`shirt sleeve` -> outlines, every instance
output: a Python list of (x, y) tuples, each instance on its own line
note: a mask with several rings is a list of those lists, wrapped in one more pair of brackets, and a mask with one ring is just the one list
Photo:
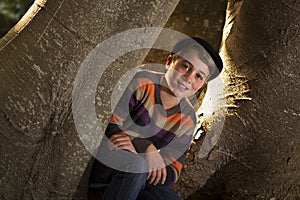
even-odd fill
[(178, 180), (182, 170), (184, 161), (187, 153), (189, 149), (193, 136), (193, 134), (195, 126), (195, 121), (190, 117), (191, 121), (187, 124), (184, 124), (182, 128), (183, 134), (178, 136), (177, 134), (173, 139), (172, 142), (167, 145), (166, 147), (162, 148), (160, 152), (162, 156), (168, 165), (172, 168), (174, 173), (173, 178), (173, 184)]
[(138, 72), (133, 79), (132, 79), (122, 95), (115, 108), (111, 117), (108, 125), (104, 134), (109, 138), (113, 135), (118, 133), (122, 133), (127, 134), (131, 137), (133, 145), (134, 145), (138, 153), (144, 153), (151, 142), (145, 138), (139, 137), (140, 133), (134, 133), (133, 127), (144, 126), (142, 125), (147, 124), (150, 119), (146, 119), (148, 118), (139, 116), (140, 113), (135, 113), (143, 107), (143, 103), (141, 100), (145, 94), (145, 90), (142, 88), (138, 78), (140, 72)]

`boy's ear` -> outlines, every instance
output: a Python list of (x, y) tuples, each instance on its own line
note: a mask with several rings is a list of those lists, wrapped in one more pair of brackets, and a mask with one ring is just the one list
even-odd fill
[(207, 86), (207, 82), (204, 82), (201, 87), (201, 88), (205, 88), (203, 87)]
[(167, 58), (166, 63), (166, 67), (168, 70), (169, 67), (172, 62), (172, 57), (170, 54)]

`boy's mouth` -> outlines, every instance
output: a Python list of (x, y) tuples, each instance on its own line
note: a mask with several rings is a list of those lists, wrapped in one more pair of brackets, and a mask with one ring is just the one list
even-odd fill
[(183, 90), (183, 91), (188, 90), (189, 90), (189, 87), (188, 87), (183, 83), (180, 81), (178, 81), (178, 84), (179, 88)]

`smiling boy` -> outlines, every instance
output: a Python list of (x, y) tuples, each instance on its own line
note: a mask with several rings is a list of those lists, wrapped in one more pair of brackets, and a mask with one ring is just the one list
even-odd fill
[(112, 200), (117, 199), (131, 200), (138, 199), (181, 199), (170, 187), (177, 181), (180, 174), (185, 156), (191, 142), (196, 122), (195, 110), (187, 98), (192, 96), (209, 81), (217, 77), (223, 67), (222, 60), (216, 51), (205, 41), (199, 38), (186, 38), (175, 44), (166, 62), (166, 74), (142, 70), (135, 75), (119, 101), (107, 127), (104, 138), (99, 148), (98, 157), (101, 161), (95, 160), (89, 179), (89, 199), (101, 199), (96, 195), (97, 191), (103, 194), (102, 199)]

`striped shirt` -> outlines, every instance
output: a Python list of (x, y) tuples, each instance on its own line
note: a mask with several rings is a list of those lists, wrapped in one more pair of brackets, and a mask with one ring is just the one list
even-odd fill
[(195, 112), (188, 100), (184, 98), (175, 106), (169, 109), (164, 109), (160, 95), (161, 88), (165, 86), (161, 84), (165, 74), (142, 70), (138, 72), (131, 81), (129, 85), (125, 90), (114, 111), (105, 133), (109, 139), (114, 134), (124, 132), (132, 137), (132, 142), (138, 152), (142, 155), (150, 144), (153, 144), (159, 151), (166, 163), (170, 165), (173, 171), (173, 176), (172, 185), (178, 178), (180, 174), (185, 156), (191, 142), (196, 121)]

